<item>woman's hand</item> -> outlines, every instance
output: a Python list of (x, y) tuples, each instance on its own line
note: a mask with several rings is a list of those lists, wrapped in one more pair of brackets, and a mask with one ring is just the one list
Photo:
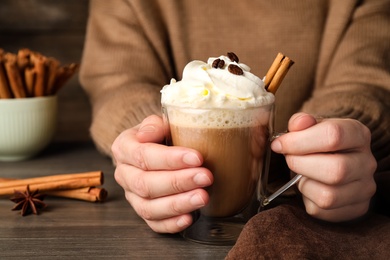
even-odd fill
[(371, 134), (368, 128), (358, 121), (350, 119), (324, 119), (319, 122), (312, 116), (304, 113), (299, 113), (292, 116), (289, 122), (289, 133), (278, 138), (270, 145), (273, 151), (285, 155), (288, 166), (293, 172), (304, 175), (297, 185), (302, 195), (306, 210), (309, 214), (319, 219), (334, 222), (348, 221), (363, 215), (368, 211), (370, 200), (377, 188), (373, 176), (377, 165), (370, 149)]
[(116, 163), (115, 178), (119, 185), (124, 189), (126, 198), (140, 217), (142, 217), (153, 230), (160, 233), (176, 233), (188, 227), (192, 222), (191, 212), (202, 207), (208, 203), (209, 198), (207, 193), (203, 188), (212, 184), (213, 177), (210, 171), (205, 168), (201, 167), (203, 159), (199, 152), (188, 148), (174, 146), (170, 147), (161, 144), (164, 140), (163, 122), (159, 116), (150, 116), (139, 125), (125, 131), (118, 136), (112, 147), (113, 156)]

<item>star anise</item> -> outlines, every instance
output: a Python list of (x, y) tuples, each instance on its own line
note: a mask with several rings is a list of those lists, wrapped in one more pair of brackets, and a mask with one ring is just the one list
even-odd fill
[(36, 190), (32, 192), (31, 193), (28, 185), (25, 192), (19, 191), (15, 191), (14, 195), (9, 199), (17, 204), (11, 209), (14, 210), (21, 210), (21, 215), (23, 216), (27, 215), (31, 213), (38, 214), (38, 210), (43, 208), (46, 207), (46, 204), (42, 202), (42, 201), (46, 195), (44, 194), (38, 194), (39, 190)]

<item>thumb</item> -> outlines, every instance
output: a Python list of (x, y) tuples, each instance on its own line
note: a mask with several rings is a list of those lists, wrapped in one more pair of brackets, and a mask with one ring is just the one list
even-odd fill
[(156, 115), (151, 115), (143, 120), (137, 127), (138, 131), (136, 132), (136, 136), (139, 142), (144, 143), (148, 142), (161, 143), (163, 142), (165, 138), (165, 134), (163, 121), (162, 118)]
[(288, 124), (288, 128), (290, 132), (299, 131), (306, 129), (318, 123), (315, 117), (306, 113), (301, 112), (293, 115), (290, 119)]

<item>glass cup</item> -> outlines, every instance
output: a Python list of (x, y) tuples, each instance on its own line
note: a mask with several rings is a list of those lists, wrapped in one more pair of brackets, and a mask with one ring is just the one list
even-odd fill
[(193, 148), (201, 153), (204, 159), (204, 166), (212, 172), (214, 179), (212, 186), (206, 188), (210, 198), (209, 203), (204, 207), (193, 213), (194, 223), (180, 234), (185, 238), (200, 243), (218, 245), (230, 245), (235, 243), (244, 225), (251, 217), (257, 213), (263, 201), (266, 197), (265, 191), (267, 180), (270, 152), (269, 144), (273, 123), (273, 104), (258, 107), (242, 109), (218, 109), (185, 108), (163, 105), (163, 116), (167, 132), (167, 142), (171, 145)]

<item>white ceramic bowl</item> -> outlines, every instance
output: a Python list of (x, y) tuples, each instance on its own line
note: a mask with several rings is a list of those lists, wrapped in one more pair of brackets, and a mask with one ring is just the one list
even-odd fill
[(50, 142), (55, 132), (57, 121), (57, 96), (48, 96), (46, 97), (39, 97), (15, 99), (0, 99), (0, 161), (18, 161), (30, 158), (38, 153), (46, 147)]

